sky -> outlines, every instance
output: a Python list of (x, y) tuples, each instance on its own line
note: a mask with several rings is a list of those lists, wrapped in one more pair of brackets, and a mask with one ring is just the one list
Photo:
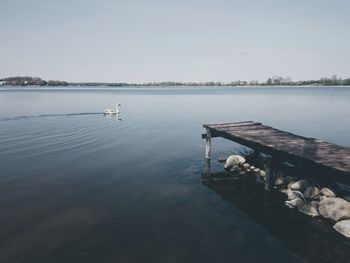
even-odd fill
[(293, 80), (316, 79), (336, 74), (344, 78), (350, 77), (350, 0), (194, 0), (0, 0), (0, 77), (19, 76), (33, 76), (49, 80), (119, 82), (184, 81), (214, 81), (253, 80), (264, 81), (273, 76), (291, 77)]

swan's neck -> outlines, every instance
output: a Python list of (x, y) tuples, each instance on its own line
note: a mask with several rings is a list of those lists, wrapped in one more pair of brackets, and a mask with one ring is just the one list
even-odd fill
[(116, 111), (115, 111), (118, 115), (120, 113), (119, 106), (119, 104), (116, 104)]

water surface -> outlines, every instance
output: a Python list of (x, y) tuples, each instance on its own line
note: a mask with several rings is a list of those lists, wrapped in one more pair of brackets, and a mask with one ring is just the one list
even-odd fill
[[(253, 120), (301, 135), (322, 139), (344, 146), (350, 146), (350, 87), (314, 88), (282, 87), (221, 88), (215, 87), (189, 88), (0, 88), (0, 262), (281, 262), (344, 262), (350, 257), (350, 244), (335, 234), (328, 222), (310, 218), (283, 207), (283, 197), (277, 193), (265, 194), (262, 186), (249, 179), (207, 184), (202, 177), (204, 161), (204, 144), (201, 137), (203, 123)], [(239, 151), (237, 144), (216, 138), (213, 143), (212, 172), (222, 172), (222, 166), (216, 161), (219, 156)], [(107, 107), (112, 107), (117, 101), (122, 104), (120, 116), (105, 117), (100, 113)]]

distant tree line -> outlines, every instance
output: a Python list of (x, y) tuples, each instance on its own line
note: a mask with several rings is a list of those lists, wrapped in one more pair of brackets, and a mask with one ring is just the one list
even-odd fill
[(343, 79), (334, 75), (329, 78), (322, 78), (318, 80), (312, 80), (294, 81), (289, 77), (284, 77), (274, 76), (268, 79), (264, 82), (260, 82), (255, 80), (251, 81), (239, 80), (228, 82), (217, 82), (213, 81), (207, 82), (183, 82), (173, 81), (159, 82), (137, 83), (115, 83), (93, 82), (71, 82), (50, 80), (46, 81), (36, 77), (12, 77), (0, 79), (0, 85), (25, 86), (33, 85), (40, 86), (106, 86), (110, 87), (143, 86), (284, 86), (303, 86), (307, 85), (316, 86), (350, 86), (350, 78)]
[(290, 77), (284, 78), (280, 77), (276, 77), (270, 78), (264, 83), (260, 83), (260, 85), (287, 85), (302, 86), (306, 85), (325, 86), (342, 86), (340, 85), (349, 86), (350, 84), (350, 78), (343, 79), (336, 76), (338, 75), (334, 75), (330, 78), (325, 77), (318, 80), (310, 80), (296, 81), (292, 81)]
[(68, 82), (62, 81), (49, 80), (47, 81), (37, 77), (8, 77), (10, 78), (6, 78), (0, 79), (1, 84), (3, 85), (20, 86), (68, 86), (69, 84)]

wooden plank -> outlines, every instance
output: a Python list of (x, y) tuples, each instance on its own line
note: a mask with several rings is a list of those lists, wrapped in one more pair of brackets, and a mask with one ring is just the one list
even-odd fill
[(204, 129), (205, 128), (209, 126), (219, 126), (232, 125), (237, 124), (237, 125), (241, 124), (245, 124), (254, 123), (253, 121), (242, 121), (238, 122), (229, 122), (225, 123), (209, 124), (203, 124)]
[(203, 127), (205, 128), (207, 127), (212, 129), (214, 128), (231, 127), (239, 127), (248, 126), (261, 125), (261, 123), (248, 121), (246, 122), (241, 122), (229, 123), (211, 124), (204, 124)]
[[(241, 127), (230, 127), (226, 129), (225, 130), (229, 132), (232, 130), (234, 133), (241, 132), (247, 134), (247, 133), (252, 134), (250, 133), (255, 133), (257, 132), (259, 136), (261, 136), (261, 132), (264, 132), (261, 130), (264, 130), (269, 133), (280, 134), (284, 136), (285, 137), (289, 136), (293, 138), (294, 139), (299, 138), (303, 140), (309, 140), (314, 138), (308, 138), (298, 135), (276, 129), (269, 126), (263, 125), (259, 125), (261, 126), (249, 127), (245, 127), (247, 126)], [(223, 129), (220, 128), (220, 131), (223, 131)]]
[(262, 125), (252, 125), (248, 127), (246, 126), (242, 127), (241, 125), (240, 127), (234, 126), (233, 127), (227, 126), (220, 128), (214, 128), (214, 130), (216, 129), (230, 133), (230, 132), (239, 133), (253, 133), (257, 132), (260, 133), (265, 131), (266, 132), (272, 133), (274, 131)]
[(262, 124), (260, 123), (244, 123), (240, 124), (230, 124), (232, 125), (228, 124), (223, 125), (207, 126), (207, 127), (212, 129), (219, 128), (239, 127), (249, 127), (258, 126)]
[[(222, 137), (217, 134), (212, 132), (211, 137), (211, 138)], [(203, 134), (201, 135), (202, 139), (206, 139), (207, 138), (207, 134)]]

